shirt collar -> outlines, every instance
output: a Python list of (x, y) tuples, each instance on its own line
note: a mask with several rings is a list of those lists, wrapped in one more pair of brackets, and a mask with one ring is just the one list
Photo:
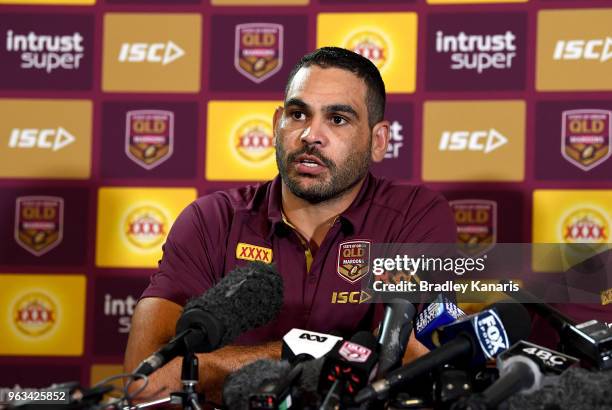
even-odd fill
[[(376, 178), (369, 172), (368, 172), (357, 196), (348, 208), (339, 216), (343, 229), (347, 233), (351, 233), (359, 231), (365, 219), (376, 183)], [(283, 221), (281, 205), (282, 203), (282, 182), (279, 174), (271, 182), (268, 189), (267, 202), (267, 217), (268, 221), (267, 228), (264, 232), (267, 232), (266, 237), (270, 240), (273, 233), (289, 229)]]

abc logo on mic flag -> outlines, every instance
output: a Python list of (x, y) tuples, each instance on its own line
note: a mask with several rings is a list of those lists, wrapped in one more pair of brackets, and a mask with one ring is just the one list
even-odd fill
[[(286, 81), (297, 61), (317, 47), (344, 47), (370, 60), (379, 70), (386, 89), (387, 150), (368, 168), (373, 175), (442, 193), (457, 224), (455, 242), (465, 249), (465, 257), (479, 258), (499, 252), (500, 244), (558, 244), (609, 250), (612, 237), (612, 5), (604, 1), (502, 0), (107, 0), (0, 0), (0, 369), (0, 406), (11, 388), (36, 389), (72, 379), (87, 387), (121, 371), (135, 307), (159, 268), (170, 231), (181, 213), (203, 195), (270, 181), (279, 174), (276, 148), (282, 131), (274, 130), (273, 114), (284, 107)], [(284, 290), (305, 284), (304, 299), (328, 302), (327, 323), (337, 323), (346, 308), (365, 312), (377, 298), (360, 287), (371, 278), (377, 242), (367, 235), (350, 234), (342, 219), (343, 237), (327, 252), (305, 254), (295, 268), (334, 266), (317, 277), (295, 275)], [(242, 264), (254, 260), (279, 265), (288, 259), (283, 249), (261, 235), (264, 224), (253, 224), (227, 250), (223, 241), (212, 244), (222, 257)], [(508, 271), (525, 261), (531, 277), (560, 278), (583, 254), (532, 252), (530, 261), (507, 259)], [(612, 278), (605, 278), (593, 306), (575, 304), (576, 317), (596, 316), (601, 322), (612, 323)], [(457, 309), (472, 315), (504, 295), (500, 292), (487, 300), (458, 300)], [(345, 141), (331, 141), (344, 147), (348, 161), (357, 162), (360, 145)], [(287, 300), (282, 311), (301, 318), (311, 315)], [(333, 127), (330, 121), (310, 128), (325, 138)], [(344, 175), (340, 157), (328, 156), (340, 178)], [(174, 249), (187, 265), (197, 257), (182, 249)], [(567, 282), (595, 282), (576, 273)], [(321, 166), (304, 159), (299, 166), (314, 168)], [(217, 210), (204, 207), (204, 222)], [(345, 244), (359, 244), (344, 257)], [(323, 282), (332, 288), (328, 294), (319, 290)], [(421, 205), (405, 201), (405, 211)], [(392, 207), (393, 201), (380, 201), (379, 206)], [(304, 332), (322, 333), (303, 324)], [(224, 275), (236, 266), (224, 266)]]

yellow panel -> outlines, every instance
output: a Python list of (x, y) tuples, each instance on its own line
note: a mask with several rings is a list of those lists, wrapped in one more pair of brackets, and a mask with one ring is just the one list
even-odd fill
[(0, 355), (11, 355), (78, 356), (83, 355), (84, 328), (86, 299), (86, 277), (81, 275), (45, 274), (0, 274), (0, 335)]
[(102, 267), (112, 267), (155, 268), (162, 255), (161, 248), (174, 221), (182, 210), (198, 196), (194, 188), (99, 188), (97, 227), (96, 254), (96, 265)]

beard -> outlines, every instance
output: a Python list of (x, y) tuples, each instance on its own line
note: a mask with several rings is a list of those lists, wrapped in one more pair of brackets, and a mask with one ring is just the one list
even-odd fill
[[(279, 135), (275, 137), (276, 160), (278, 169), (282, 180), (294, 195), (312, 204), (319, 203), (340, 197), (360, 182), (366, 175), (369, 169), (371, 158), (371, 143), (368, 143), (367, 148), (361, 151), (352, 152), (340, 166), (320, 153), (314, 145), (306, 146), (291, 153), (287, 153), (282, 143)], [(315, 156), (327, 167), (329, 177), (326, 181), (323, 175), (298, 174), (293, 168), (295, 159), (303, 154)], [(304, 178), (311, 179), (314, 183), (305, 186), (299, 181)]]

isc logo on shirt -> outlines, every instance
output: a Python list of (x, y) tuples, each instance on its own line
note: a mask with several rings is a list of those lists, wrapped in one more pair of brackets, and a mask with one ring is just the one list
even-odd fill
[(272, 263), (272, 249), (254, 245), (243, 243), (238, 243), (236, 249), (236, 258), (249, 261), (259, 261), (267, 263)]

